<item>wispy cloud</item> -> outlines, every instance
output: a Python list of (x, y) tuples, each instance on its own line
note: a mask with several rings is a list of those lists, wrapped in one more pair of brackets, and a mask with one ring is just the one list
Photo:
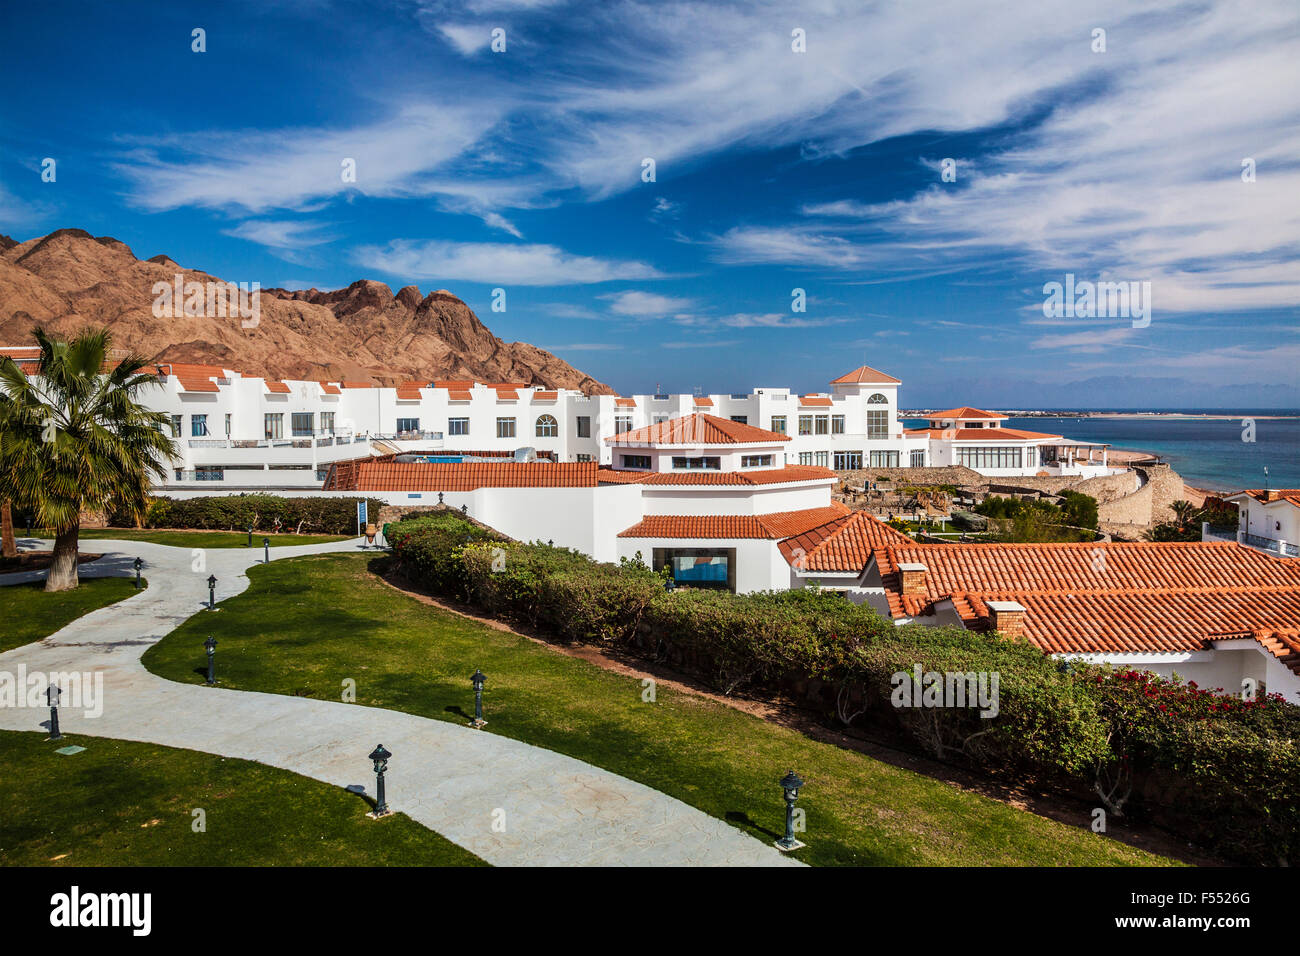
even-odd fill
[(363, 246), (357, 250), (355, 258), (360, 265), (394, 275), (410, 278), (469, 281), (491, 285), (552, 286), (574, 284), (593, 284), (611, 281), (660, 278), (661, 274), (651, 266), (640, 262), (611, 260), (569, 254), (552, 245), (395, 240), (384, 246)]

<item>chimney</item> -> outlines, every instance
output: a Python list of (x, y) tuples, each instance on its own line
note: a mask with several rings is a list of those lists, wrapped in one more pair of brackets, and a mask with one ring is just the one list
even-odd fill
[(1281, 498), (1281, 493), (1277, 490), (1265, 489), (1263, 493), (1263, 502), (1270, 502), (1278, 500)]
[(901, 579), (902, 594), (907, 595), (923, 595), (927, 594), (926, 581), (927, 568), (924, 564), (916, 563), (900, 563), (898, 567)]
[(987, 601), (987, 605), (993, 630), (1000, 632), (1005, 638), (1017, 638), (1024, 636), (1024, 622), (1025, 608), (1018, 603), (1011, 601)]

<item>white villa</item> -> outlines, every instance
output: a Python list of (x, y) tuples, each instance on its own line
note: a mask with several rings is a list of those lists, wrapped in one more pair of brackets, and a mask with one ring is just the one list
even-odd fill
[[(524, 447), (554, 461), (618, 464), (619, 447), (608, 438), (700, 412), (788, 437), (781, 447), (770, 450), (773, 466), (802, 465), (845, 471), (874, 468), (964, 465), (989, 476), (1111, 474), (1102, 445), (1098, 460), (1083, 456), (1085, 445), (1054, 435), (1004, 427), (1004, 416), (967, 407), (933, 415), (927, 429), (905, 429), (898, 417), (900, 380), (865, 365), (835, 379), (826, 393), (800, 395), (787, 388), (761, 387), (744, 394), (600, 396), (524, 384), (437, 380), (383, 387), (362, 383), (263, 379), (218, 366), (164, 363), (157, 366), (160, 388), (150, 400), (151, 407), (169, 415), (184, 458), (159, 490), (169, 494), (209, 494), (222, 487), (233, 490), (319, 488), (331, 464), (358, 457), (403, 452), (513, 452)], [(19, 360), (31, 357), (32, 349), (0, 349)]]

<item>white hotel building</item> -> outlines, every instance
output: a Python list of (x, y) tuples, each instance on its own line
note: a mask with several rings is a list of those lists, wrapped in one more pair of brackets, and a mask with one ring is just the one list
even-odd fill
[(520, 384), (438, 380), (383, 387), (354, 382), (284, 381), (245, 376), (235, 370), (203, 365), (159, 364), (160, 389), (147, 399), (150, 406), (169, 415), (182, 457), (160, 493), (212, 493), (218, 489), (319, 488), (333, 462), (395, 452), (512, 452), (523, 447), (559, 462), (591, 462), (618, 467), (620, 451), (604, 440), (621, 433), (700, 412), (789, 436), (773, 464), (812, 465), (841, 471), (873, 468), (966, 465), (988, 476), (1108, 474), (1104, 451), (1096, 461), (1086, 457), (1087, 444), (1065, 441), (1061, 436), (1002, 427), (1002, 415), (964, 407), (932, 415), (927, 428), (905, 430), (897, 415), (900, 380), (865, 366), (832, 381), (828, 392), (801, 395), (788, 388), (758, 387), (745, 394), (588, 396), (578, 391)]

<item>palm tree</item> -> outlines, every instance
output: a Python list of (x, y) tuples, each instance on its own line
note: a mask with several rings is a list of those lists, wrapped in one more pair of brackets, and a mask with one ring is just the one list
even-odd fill
[(33, 514), (38, 523), (55, 531), (55, 546), (45, 588), (46, 592), (76, 588), (78, 540), (82, 511), (121, 508), (138, 517), (143, 514), (152, 476), (165, 477), (167, 464), (178, 456), (172, 440), (162, 432), (168, 417), (143, 407), (136, 399), (146, 388), (157, 385), (154, 375), (139, 372), (146, 360), (132, 353), (107, 370), (111, 339), (107, 330), (85, 331), (70, 341), (54, 340), (40, 326), (32, 331), (41, 351), (36, 371), (29, 377), (10, 357), (0, 361), (0, 499), (11, 501)]
[(8, 558), (17, 556), (16, 544), (12, 519), (11, 503), (7, 500), (2, 500), (0, 504), (0, 556)]
[(1170, 505), (1170, 509), (1174, 514), (1179, 528), (1184, 529), (1196, 518), (1200, 511), (1197, 507), (1188, 501), (1184, 500), (1175, 500)]

